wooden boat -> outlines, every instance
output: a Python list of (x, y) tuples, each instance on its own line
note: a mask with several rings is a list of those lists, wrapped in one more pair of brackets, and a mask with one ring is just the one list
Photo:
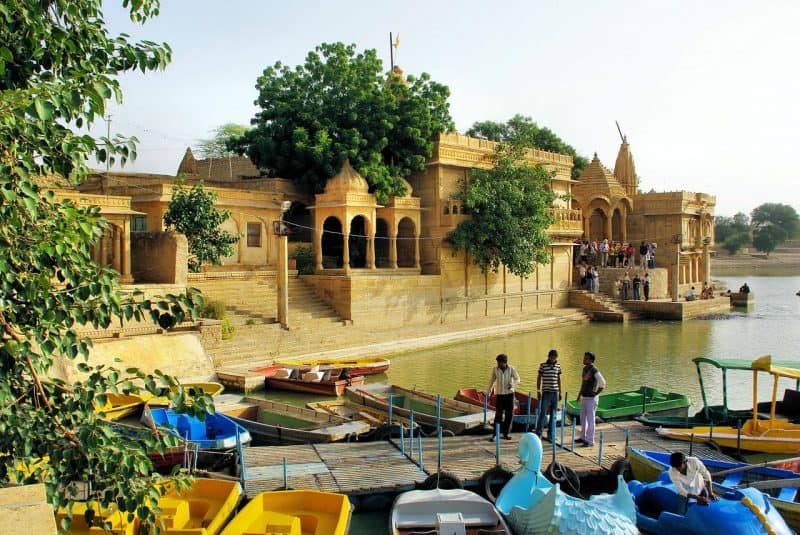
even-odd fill
[[(314, 411), (337, 416), (353, 420), (362, 420), (368, 423), (374, 428), (378, 428), (388, 423), (388, 413), (382, 410), (376, 409), (355, 403), (345, 397), (334, 400), (307, 403), (306, 407)], [(393, 424), (397, 424), (402, 423), (407, 429), (411, 424), (410, 419), (394, 414), (393, 415)], [(415, 421), (415, 428), (419, 427)]]
[[(354, 403), (379, 410), (388, 414), (389, 408), (389, 398), (392, 398), (392, 414), (409, 419), (413, 410), (415, 423), (432, 430), (436, 430), (437, 422), (437, 396), (419, 391), (404, 388), (397, 385), (377, 384), (371, 384), (362, 387), (352, 386), (347, 388), (345, 392), (348, 399)], [(443, 428), (455, 434), (459, 434), (471, 429), (479, 428), (494, 420), (494, 411), (488, 410), (484, 413), (483, 409), (472, 404), (445, 398), (441, 398), (441, 409), (439, 423)]]
[[(770, 466), (752, 465), (745, 463), (729, 462), (712, 459), (700, 458), (702, 462), (711, 473), (713, 481), (722, 486), (731, 488), (740, 486), (757, 488), (768, 495), (773, 506), (778, 509), (789, 525), (796, 530), (800, 528), (800, 503), (798, 503), (798, 486), (800, 486), (800, 474), (792, 471)], [(656, 481), (662, 473), (670, 467), (669, 463), (670, 453), (650, 451), (633, 448), (628, 448), (627, 457), (635, 478), (643, 482)], [(782, 483), (794, 480), (793, 486), (782, 486)]]
[(475, 535), (479, 533), (506, 534), (511, 535), (512, 532), (500, 513), (490, 502), (473, 492), (461, 489), (434, 489), (430, 490), (414, 490), (402, 493), (396, 499), (392, 508), (390, 521), (391, 535), (409, 535), (417, 533), (462, 533), (466, 535)]
[(286, 390), (320, 395), (339, 396), (343, 394), (346, 387), (363, 385), (365, 380), (363, 376), (345, 377), (342, 369), (334, 373), (330, 370), (325, 372), (309, 372), (301, 373), (299, 369), (280, 368), (265, 376), (265, 384), (268, 389)]
[[(703, 408), (692, 416), (680, 417), (648, 414), (636, 417), (636, 420), (648, 426), (655, 427), (685, 428), (712, 424), (734, 426), (737, 422), (746, 420), (752, 413), (752, 409), (737, 410), (728, 407), (728, 372), (734, 370), (752, 372), (752, 360), (736, 359), (714, 359), (706, 357), (693, 358), (695, 364), (703, 403)], [(722, 382), (722, 403), (717, 405), (710, 405), (702, 370), (707, 367), (720, 370)], [(797, 402), (792, 400), (800, 397), (800, 393), (795, 390), (786, 390), (784, 401), (777, 406), (777, 413), (784, 414), (784, 404), (789, 412), (796, 411)], [(800, 363), (788, 361), (773, 361), (774, 364), (787, 368), (800, 369)], [(758, 404), (759, 412), (769, 411), (770, 402)]]
[[(772, 364), (770, 355), (766, 355), (752, 362), (751, 366), (753, 375), (753, 399), (754, 407), (749, 420), (744, 421), (740, 429), (730, 426), (697, 426), (685, 429), (675, 428), (656, 428), (657, 433), (662, 436), (679, 440), (705, 442), (712, 440), (719, 446), (757, 452), (787, 454), (795, 454), (800, 448), (800, 424), (777, 416), (777, 389), (779, 377), (783, 377), (800, 380), (800, 370), (781, 367)], [(759, 419), (759, 407), (757, 403), (757, 377), (760, 370), (771, 374), (773, 378), (772, 398), (768, 419)]]
[(693, 498), (684, 512), (679, 510), (677, 492), (666, 471), (659, 476), (657, 481), (645, 484), (635, 480), (628, 484), (637, 510), (636, 517), (637, 525), (642, 532), (658, 535), (692, 534), (697, 535), (714, 535), (724, 533), (754, 535), (758, 534), (787, 535), (795, 533), (788, 526), (778, 510), (770, 505), (766, 495), (754, 488), (733, 489), (715, 485), (715, 491), (720, 499), (710, 502), (705, 506), (698, 506)]
[(251, 535), (260, 534), (303, 535), (347, 535), (352, 509), (347, 495), (311, 490), (291, 490), (282, 491), (262, 492), (255, 496), (231, 521), (222, 532), (222, 535)]
[(525, 433), (520, 440), (519, 450), (522, 467), (503, 488), (498, 497), (496, 505), (517, 535), (559, 534), (604, 535), (611, 533), (618, 535), (639, 535), (636, 525), (636, 514), (631, 495), (621, 475), (617, 479), (617, 488), (614, 494), (599, 494), (586, 500), (569, 496), (561, 490), (560, 485), (551, 483), (540, 471), (543, 452), (541, 440), (534, 433)]
[[(599, 397), (596, 415), (604, 421), (623, 420), (646, 413), (663, 415), (686, 416), (691, 402), (687, 395), (675, 393), (663, 393), (651, 387), (643, 386), (638, 389), (630, 391), (601, 393)], [(580, 402), (572, 399), (567, 401), (567, 413), (575, 418), (580, 415)]]
[[(536, 409), (538, 405), (538, 399), (529, 396), (520, 392), (515, 392), (515, 396), (513, 416), (513, 423), (518, 425), (529, 426), (535, 425)], [(485, 393), (475, 388), (463, 388), (458, 390), (454, 399), (480, 407), (484, 406)], [(488, 401), (487, 409), (495, 410), (496, 395), (493, 392)]]
[[(195, 478), (190, 488), (178, 492), (171, 483), (165, 484), (164, 493), (158, 503), (161, 512), (157, 517), (164, 522), (159, 532), (164, 535), (217, 535), (231, 516), (242, 496), (242, 490), (238, 482), (203, 478)], [(131, 521), (127, 521), (127, 515), (112, 510), (99, 516), (112, 522), (112, 532), (116, 535), (132, 535), (139, 532), (140, 522), (136, 517)], [(67, 533), (75, 535), (91, 534), (100, 535), (106, 532), (101, 528), (87, 526), (84, 515), (88, 504), (79, 502), (73, 506), (71, 530)], [(57, 522), (67, 517), (65, 509), (60, 509), (56, 514)]]
[(738, 307), (748, 307), (753, 305), (754, 301), (754, 293), (751, 292), (745, 293), (738, 292), (734, 293), (732, 292), (730, 295), (731, 305)]
[(238, 396), (241, 402), (235, 405), (225, 402), (217, 404), (217, 411), (223, 413), (248, 430), (255, 445), (326, 443), (351, 439), (370, 431), (370, 424), (362, 420), (321, 413), (313, 410), (278, 402), (249, 397)]
[(390, 365), (390, 360), (376, 357), (374, 358), (344, 359), (329, 358), (315, 359), (280, 359), (273, 362), (273, 365), (291, 368), (298, 368), (302, 371), (308, 371), (316, 366), (319, 371), (338, 370), (347, 369), (348, 373), (351, 377), (366, 375), (379, 374), (387, 371)]
[(142, 410), (147, 400), (153, 397), (149, 393), (145, 392), (140, 394), (129, 394), (105, 393), (105, 404), (101, 405), (97, 402), (93, 402), (94, 407), (96, 412), (101, 413), (103, 418), (110, 420), (118, 420), (136, 413)]
[(221, 413), (207, 414), (204, 421), (186, 414), (178, 413), (170, 409), (146, 407), (142, 416), (142, 423), (148, 426), (166, 427), (169, 432), (190, 443), (193, 448), (196, 444), (200, 449), (231, 449), (237, 447), (237, 444), (246, 445), (250, 443), (251, 437), (247, 429), (235, 422), (229, 417)]

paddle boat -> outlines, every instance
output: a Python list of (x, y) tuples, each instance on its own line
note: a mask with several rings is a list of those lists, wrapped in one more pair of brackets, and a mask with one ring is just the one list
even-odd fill
[(399, 386), (378, 383), (359, 387), (355, 386), (348, 387), (345, 392), (346, 398), (355, 404), (379, 410), (388, 415), (390, 397), (393, 414), (409, 419), (413, 410), (414, 423), (434, 431), (438, 423), (445, 430), (454, 434), (459, 434), (481, 427), (494, 421), (494, 411), (488, 410), (484, 412), (483, 408), (472, 404), (442, 397), (439, 406), (439, 417), (437, 421), (437, 396)]
[(532, 433), (525, 433), (521, 439), (518, 450), (522, 468), (503, 488), (498, 497), (496, 505), (517, 535), (531, 535), (543, 533), (560, 534), (603, 535), (610, 533), (617, 535), (638, 535), (636, 524), (636, 514), (631, 495), (621, 476), (619, 476), (616, 493), (593, 496), (588, 500), (572, 497), (562, 491), (559, 484), (552, 484), (541, 472), (542, 446), (539, 437)]
[[(195, 478), (190, 488), (178, 491), (171, 482), (167, 482), (161, 490), (163, 494), (157, 503), (161, 511), (157, 516), (157, 522), (163, 521), (163, 525), (158, 524), (162, 535), (217, 535), (232, 515), (242, 496), (242, 489), (238, 482), (203, 478)], [(86, 511), (90, 506), (85, 502), (75, 502), (72, 511), (72, 525), (68, 535), (101, 535), (108, 532), (103, 530), (102, 521), (109, 521), (113, 535), (132, 535), (140, 533), (140, 522), (138, 518), (128, 521), (127, 514), (111, 508), (94, 517), (100, 517), (90, 526), (86, 521)], [(57, 523), (68, 516), (66, 510), (62, 508), (56, 512)]]
[[(213, 382), (188, 382), (180, 384), (184, 390), (185, 395), (190, 399), (199, 393), (203, 393), (213, 397), (217, 396), (223, 393), (225, 387), (221, 383)], [(170, 398), (166, 395), (161, 395), (147, 400), (147, 405), (151, 407), (168, 407), (171, 403)], [(169, 389), (172, 393), (178, 392), (178, 387), (174, 386)], [(160, 393), (165, 394), (166, 388)]]
[(96, 412), (101, 413), (102, 417), (108, 420), (118, 420), (134, 414), (142, 410), (145, 404), (153, 396), (146, 392), (138, 394), (104, 393), (105, 401), (104, 405), (94, 400), (93, 405)]
[(370, 431), (370, 423), (357, 418), (349, 418), (320, 412), (279, 402), (249, 397), (237, 396), (241, 402), (234, 403), (226, 398), (216, 404), (217, 411), (228, 416), (249, 431), (255, 445), (326, 443), (356, 438)]
[(351, 377), (378, 374), (386, 372), (391, 364), (389, 359), (377, 358), (341, 359), (331, 358), (309, 359), (280, 359), (273, 361), (273, 365), (277, 365), (282, 367), (297, 368), (304, 372), (309, 371), (314, 367), (318, 367), (319, 371), (338, 370), (347, 369), (348, 373)]
[(793, 533), (777, 509), (771, 505), (766, 495), (754, 488), (733, 489), (715, 485), (715, 492), (720, 496), (718, 500), (710, 501), (708, 505), (700, 505), (693, 499), (688, 500), (688, 505), (685, 512), (680, 511), (677, 492), (669, 477), (668, 471), (664, 471), (655, 482), (645, 484), (637, 480), (630, 481), (628, 485), (636, 507), (636, 516), (637, 526), (644, 532), (656, 535), (674, 535), (678, 534), (699, 535), (733, 534), (742, 535), (768, 534), (773, 535), (788, 535)]
[(265, 385), (267, 389), (284, 390), (314, 394), (318, 395), (341, 396), (347, 386), (362, 386), (365, 380), (363, 376), (350, 377), (345, 375), (343, 370), (332, 370), (324, 371), (314, 370), (303, 372), (297, 368), (287, 368), (279, 366), (271, 366), (252, 370), (257, 373), (262, 373), (265, 377)]
[(237, 444), (246, 445), (250, 443), (251, 437), (247, 429), (233, 421), (230, 417), (220, 413), (206, 414), (205, 420), (181, 413), (177, 413), (171, 409), (146, 407), (141, 418), (142, 423), (147, 426), (165, 427), (172, 434), (190, 443), (193, 448), (195, 444), (202, 450), (216, 449), (221, 450), (236, 448)]
[[(626, 420), (641, 414), (657, 414), (661, 415), (686, 416), (691, 403), (688, 396), (676, 393), (663, 393), (654, 388), (643, 386), (636, 390), (617, 392), (605, 392), (599, 395), (596, 416), (604, 421)], [(567, 414), (577, 418), (580, 413), (580, 402), (574, 399), (567, 400)]]
[(290, 490), (259, 493), (235, 516), (222, 532), (222, 535), (245, 535), (266, 534), (295, 535), (347, 535), (352, 509), (347, 495), (311, 490)]
[[(724, 487), (749, 487), (756, 488), (767, 494), (772, 505), (777, 508), (788, 524), (795, 530), (800, 529), (800, 506), (798, 492), (800, 485), (800, 474), (790, 470), (782, 469), (776, 466), (783, 463), (787, 460), (754, 464), (730, 462), (713, 459), (699, 458), (711, 474), (713, 481)], [(669, 469), (670, 453), (628, 448), (627, 457), (634, 476), (637, 480), (645, 482), (655, 481), (664, 471)]]
[[(783, 454), (795, 454), (800, 448), (800, 424), (791, 419), (777, 417), (777, 402), (778, 380), (783, 377), (800, 381), (800, 370), (773, 365), (770, 355), (766, 355), (752, 362), (751, 366), (753, 377), (753, 411), (749, 419), (745, 420), (740, 428), (729, 426), (697, 426), (685, 429), (677, 428), (657, 428), (656, 432), (661, 436), (677, 440), (707, 442), (712, 440), (719, 446), (757, 452)], [(765, 419), (759, 419), (759, 406), (757, 402), (757, 377), (759, 371), (767, 372), (773, 376), (772, 400), (770, 404), (770, 411)]]
[[(538, 399), (521, 392), (515, 392), (513, 419), (513, 424), (526, 427), (535, 426), (536, 408), (538, 405)], [(455, 399), (483, 408), (485, 400), (485, 393), (475, 388), (463, 388), (458, 390)], [(488, 409), (495, 410), (496, 396), (493, 392), (487, 403)], [(560, 411), (557, 416), (560, 420)]]
[(488, 533), (499, 535), (512, 533), (508, 525), (500, 513), (490, 502), (473, 492), (461, 489), (437, 489), (428, 490), (415, 490), (402, 493), (395, 500), (391, 511), (390, 528), (390, 535), (409, 535), (419, 533), (461, 533), (465, 535), (476, 535), (480, 533)]
[[(122, 513), (114, 505), (100, 511), (86, 502), (74, 502), (71, 510), (71, 522), (69, 531), (63, 531), (61, 521), (70, 517), (66, 508), (59, 508), (55, 514), (56, 524), (64, 535), (101, 535), (105, 534), (122, 535), (137, 535), (139, 524), (137, 518), (132, 521), (127, 521), (127, 513)], [(94, 514), (88, 512), (89, 508), (93, 510)], [(107, 529), (103, 529), (104, 524), (107, 524)], [(86, 520), (91, 517), (91, 522)]]
[[(744, 421), (752, 415), (752, 409), (739, 410), (728, 408), (728, 371), (743, 371), (752, 372), (752, 360), (738, 359), (714, 359), (706, 357), (698, 357), (693, 359), (696, 369), (702, 398), (703, 408), (694, 415), (682, 417), (646, 414), (635, 418), (639, 422), (652, 427), (684, 428), (707, 425), (724, 425), (735, 426), (739, 420)], [(703, 368), (719, 369), (721, 373), (722, 393), (722, 404), (709, 405), (709, 395), (703, 375)], [(788, 398), (778, 405), (777, 412), (782, 414), (784, 405), (790, 410), (798, 403), (791, 401), (800, 397), (800, 391), (787, 389), (785, 394)], [(773, 361), (774, 364), (787, 368), (800, 369), (800, 362), (780, 361)], [(768, 411), (770, 403), (758, 403), (759, 412)]]

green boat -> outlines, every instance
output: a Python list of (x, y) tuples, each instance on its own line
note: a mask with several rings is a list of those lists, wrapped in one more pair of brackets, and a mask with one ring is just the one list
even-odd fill
[[(679, 416), (686, 416), (691, 402), (688, 396), (676, 393), (663, 393), (651, 387), (643, 386), (637, 390), (603, 393), (599, 397), (596, 416), (604, 421), (625, 420), (644, 414), (653, 414)], [(580, 402), (570, 399), (567, 403), (567, 414), (574, 417), (578, 417), (580, 413)]]
[[(693, 359), (696, 367), (702, 398), (703, 408), (692, 416), (670, 416), (661, 414), (655, 415), (642, 415), (635, 418), (639, 422), (652, 427), (684, 428), (713, 425), (736, 426), (738, 421), (743, 422), (752, 417), (753, 413), (752, 408), (740, 409), (731, 409), (728, 405), (728, 370), (735, 370), (746, 371), (749, 375), (753, 371), (751, 365), (754, 360), (740, 359), (715, 359), (707, 357), (698, 357)], [(702, 372), (704, 366), (720, 370), (722, 379), (722, 404), (709, 405), (708, 395)], [(776, 413), (794, 419), (800, 410), (800, 393), (797, 386), (795, 390), (786, 389), (783, 400), (777, 402)], [(793, 369), (800, 369), (800, 361), (773, 360), (773, 365)], [(758, 412), (770, 412), (770, 402), (763, 402), (758, 404)]]

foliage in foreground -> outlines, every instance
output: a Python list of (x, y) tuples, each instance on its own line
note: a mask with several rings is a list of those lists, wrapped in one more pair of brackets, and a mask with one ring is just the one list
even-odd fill
[[(133, 320), (153, 321), (165, 328), (194, 317), (200, 297), (188, 295), (168, 296), (158, 301), (145, 299), (137, 293), (122, 294), (113, 271), (92, 261), (92, 250), (106, 227), (97, 207), (80, 208), (37, 185), (39, 176), (61, 176), (78, 183), (87, 173), (86, 160), (92, 155), (102, 162), (135, 157), (135, 140), (95, 138), (73, 132), (102, 118), (109, 98), (122, 99), (116, 74), (137, 69), (144, 71), (163, 68), (170, 60), (170, 47), (150, 42), (133, 43), (124, 35), (110, 35), (104, 23), (100, 0), (57, 1), (11, 0), (0, 5), (0, 242), (0, 486), (26, 477), (21, 462), (47, 458), (43, 463), (32, 463), (33, 477), (45, 481), (49, 502), (58, 508), (81, 496), (81, 483), (89, 483), (90, 496), (100, 508), (114, 505), (151, 523), (159, 495), (148, 454), (175, 445), (174, 439), (149, 434), (130, 436), (101, 420), (92, 403), (103, 404), (107, 392), (138, 392), (139, 385), (156, 394), (162, 386), (176, 386), (178, 392), (173, 398), (179, 410), (200, 414), (210, 408), (210, 397), (199, 397), (187, 408), (183, 391), (172, 377), (157, 373), (152, 378), (135, 369), (121, 370), (106, 366), (90, 366), (86, 361), (92, 341), (81, 335), (81, 328), (99, 329)], [(158, 0), (123, 0), (132, 20), (142, 22), (158, 13)], [(70, 383), (51, 373), (65, 361), (74, 361), (83, 378)], [(180, 487), (188, 484), (186, 475), (173, 477)]]
[(506, 141), (515, 140), (525, 145), (547, 151), (570, 155), (573, 157), (572, 179), (577, 179), (589, 163), (588, 159), (577, 154), (577, 151), (548, 128), (538, 126), (531, 118), (517, 114), (505, 123), (500, 123), (492, 121), (481, 121), (474, 123), (465, 135), (482, 138), (494, 141)]
[(217, 199), (215, 192), (205, 190), (202, 183), (198, 183), (187, 189), (183, 184), (179, 183), (173, 190), (172, 197), (164, 217), (164, 222), (167, 230), (174, 230), (187, 236), (189, 255), (188, 263), (191, 271), (199, 273), (202, 263), (220, 264), (222, 259), (233, 254), (233, 246), (240, 237), (219, 228), (230, 216), (229, 210), (217, 210), (214, 205)]
[(347, 158), (366, 180), (381, 203), (390, 195), (404, 193), (402, 179), (417, 171), (422, 171), (433, 150), (435, 134), (453, 129), (448, 102), (449, 88), (432, 80), (428, 74), (403, 78), (396, 73), (384, 74), (382, 62), (373, 48), (356, 55), (355, 45), (323, 43), (308, 54), (304, 64), (292, 68), (279, 62), (265, 70), (255, 86), (260, 93), (256, 103), (261, 109), (251, 121), (253, 127), (234, 146), (241, 153), (246, 153), (257, 167), (269, 169), (273, 175), (292, 179), (311, 194), (322, 192), (327, 180), (338, 173)]
[(489, 169), (471, 169), (469, 180), (462, 184), (462, 190), (454, 196), (462, 202), (471, 216), (468, 220), (462, 221), (448, 237), (455, 251), (464, 251), (475, 264), (485, 273), (490, 270), (497, 272), (502, 264), (511, 272), (521, 277), (526, 277), (534, 271), (536, 264), (545, 264), (550, 262), (550, 238), (546, 231), (554, 220), (549, 210), (555, 197), (550, 187), (551, 173), (539, 165), (533, 166), (523, 158), (528, 146), (515, 141), (499, 143), (493, 158), (493, 167)]

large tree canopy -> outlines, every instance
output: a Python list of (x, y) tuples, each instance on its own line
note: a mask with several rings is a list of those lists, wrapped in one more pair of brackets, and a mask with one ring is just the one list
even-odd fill
[(228, 157), (236, 154), (228, 147), (232, 142), (245, 134), (249, 130), (247, 126), (234, 123), (227, 123), (218, 127), (211, 131), (212, 137), (198, 140), (197, 146), (198, 152), (201, 158), (212, 158), (219, 159)]
[(476, 122), (465, 134), (469, 136), (483, 138), (495, 141), (505, 141), (514, 139), (525, 145), (556, 153), (567, 154), (573, 156), (572, 178), (577, 178), (589, 162), (585, 157), (578, 155), (574, 148), (567, 144), (548, 128), (538, 126), (531, 118), (517, 114), (505, 123), (500, 123), (492, 121), (484, 121)]
[(748, 216), (740, 212), (731, 217), (719, 216), (715, 217), (715, 237), (716, 243), (720, 244), (732, 255), (737, 254), (741, 248), (750, 243), (751, 239), (751, 230)]
[(797, 212), (792, 206), (778, 203), (765, 203), (755, 208), (751, 213), (751, 222), (754, 228), (756, 228), (767, 225), (773, 225), (781, 228), (785, 236), (780, 240), (793, 239), (800, 235), (800, 218)]
[(481, 268), (484, 273), (490, 270), (497, 271), (503, 264), (511, 272), (522, 277), (530, 275), (538, 264), (550, 263), (550, 238), (546, 231), (554, 221), (549, 210), (555, 197), (550, 188), (551, 173), (539, 165), (533, 166), (525, 162), (524, 153), (530, 147), (516, 141), (500, 142), (493, 157), (493, 167), (489, 169), (471, 169), (469, 180), (463, 183), (462, 190), (454, 196), (463, 202), (471, 218), (460, 223), (448, 238), (456, 251), (465, 251), (473, 263)]
[[(135, 154), (133, 140), (99, 140), (73, 131), (91, 124), (104, 115), (108, 98), (122, 99), (116, 75), (124, 71), (162, 69), (170, 59), (169, 47), (150, 42), (133, 43), (124, 35), (109, 35), (103, 19), (100, 0), (8, 0), (0, 4), (0, 240), (0, 462), (0, 487), (23, 476), (20, 461), (47, 458), (34, 466), (34, 477), (45, 480), (49, 502), (58, 507), (76, 499), (74, 482), (89, 482), (90, 496), (100, 508), (115, 504), (121, 511), (136, 512), (145, 523), (151, 520), (159, 496), (148, 453), (176, 444), (173, 439), (149, 435), (133, 437), (120, 433), (96, 414), (93, 403), (104, 404), (106, 392), (137, 391), (140, 380), (151, 393), (176, 381), (168, 376), (147, 377), (135, 368), (122, 372), (111, 367), (90, 366), (86, 361), (91, 341), (80, 334), (79, 327), (99, 329), (133, 319), (150, 318), (165, 328), (194, 315), (197, 303), (191, 296), (168, 296), (162, 300), (146, 300), (138, 293), (121, 294), (113, 271), (92, 261), (92, 248), (106, 227), (97, 207), (80, 208), (37, 185), (37, 177), (59, 175), (78, 182), (86, 175), (88, 158), (125, 160)], [(71, 384), (53, 377), (50, 372), (56, 359), (74, 360), (85, 378)], [(158, 0), (124, 0), (133, 21), (141, 22), (158, 13)], [(187, 410), (200, 413), (206, 409), (208, 399), (198, 399)], [(175, 400), (180, 410), (185, 409), (181, 387)]]
[(320, 44), (308, 54), (304, 65), (292, 68), (279, 62), (265, 70), (255, 86), (260, 93), (256, 103), (261, 109), (251, 121), (253, 128), (233, 145), (240, 153), (246, 153), (257, 167), (269, 169), (272, 174), (296, 180), (311, 193), (321, 192), (327, 180), (339, 172), (344, 161), (349, 159), (354, 168), (365, 178), (381, 202), (389, 195), (404, 193), (401, 180), (415, 171), (421, 171), (432, 152), (434, 135), (453, 128), (448, 105), (449, 88), (431, 80), (428, 74), (404, 78), (398, 73), (385, 74), (375, 49), (356, 54), (355, 45)]

